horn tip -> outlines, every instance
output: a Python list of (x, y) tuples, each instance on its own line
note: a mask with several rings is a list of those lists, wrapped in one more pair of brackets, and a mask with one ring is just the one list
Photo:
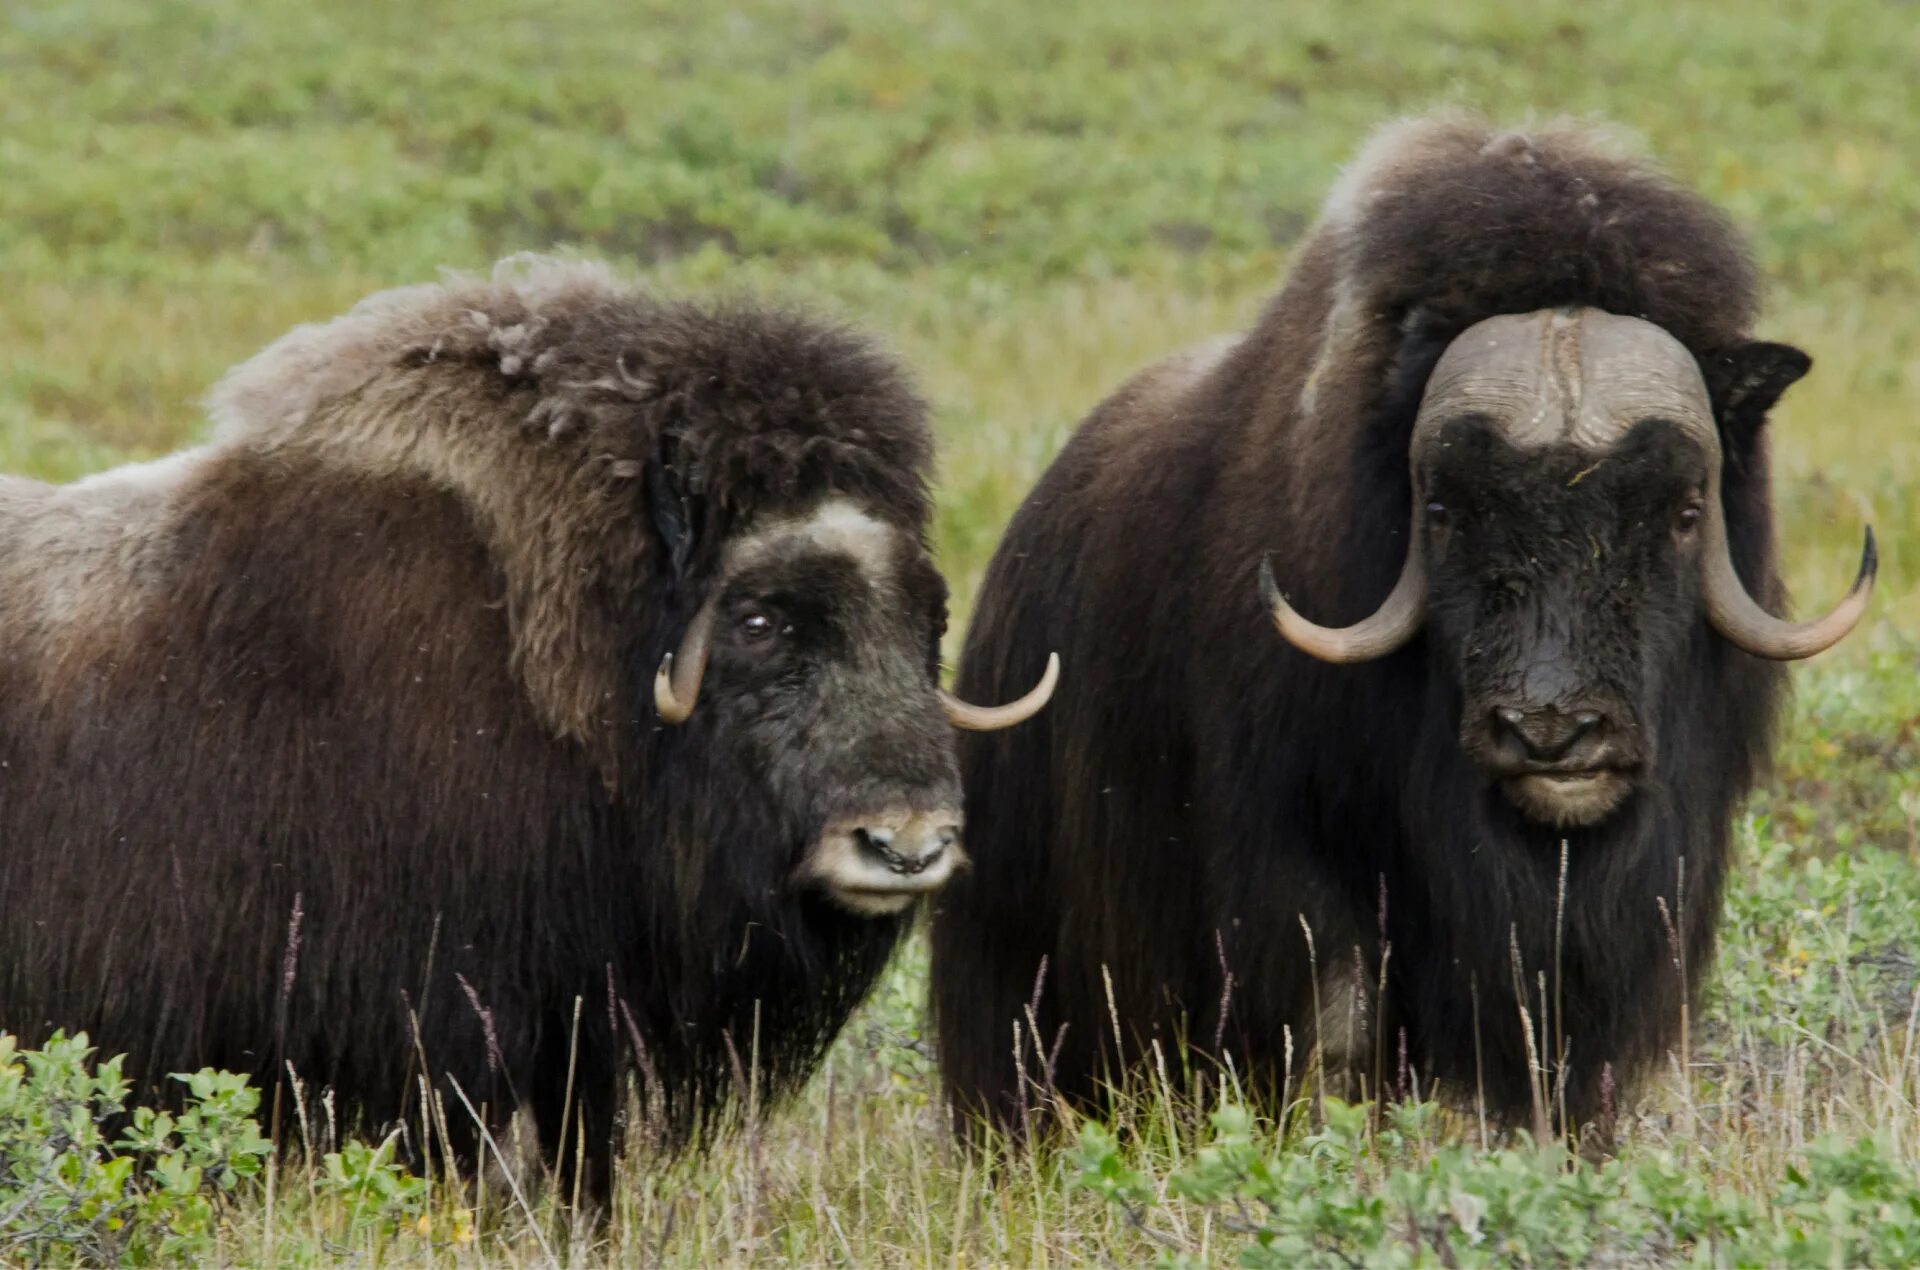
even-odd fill
[(1045, 669), (1038, 683), (1017, 701), (999, 707), (978, 707), (961, 700), (943, 688), (937, 691), (952, 725), (969, 731), (992, 732), (1014, 726), (1035, 716), (1051, 701), (1058, 683), (1062, 663), (1058, 651), (1050, 651)]
[(1870, 523), (1865, 529), (1863, 554), (1860, 569), (1853, 589), (1857, 591), (1864, 586), (1871, 586), (1876, 579), (1879, 565), (1879, 553), (1873, 528)]
[(1268, 616), (1281, 635), (1292, 645), (1311, 651), (1303, 646), (1311, 642), (1318, 629), (1303, 620), (1279, 588), (1268, 556), (1262, 556), (1259, 579), (1262, 602)]

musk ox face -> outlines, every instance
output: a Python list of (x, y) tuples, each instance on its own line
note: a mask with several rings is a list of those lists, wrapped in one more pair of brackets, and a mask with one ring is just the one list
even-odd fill
[[(762, 804), (731, 822), (777, 840), (764, 845), (786, 853), (784, 886), (822, 892), (846, 910), (875, 917), (897, 913), (945, 883), (963, 864), (961, 798), (952, 728), (1008, 727), (1038, 711), (1052, 691), (1052, 675), (1020, 702), (993, 711), (967, 706), (938, 689), (939, 645), (946, 623), (947, 589), (916, 533), (836, 496), (798, 514), (769, 517), (726, 545), (717, 578), (678, 651), (668, 657), (655, 681), (657, 708), (670, 724), (688, 720), (697, 696), (701, 724), (746, 804)], [(731, 849), (756, 850), (763, 844), (749, 841)]]
[[(1748, 594), (1732, 563), (1721, 495), (1721, 436), (1699, 365), (1688, 350), (1659, 326), (1588, 307), (1489, 317), (1449, 343), (1428, 378), (1411, 437), (1412, 530), (1400, 580), (1376, 614), (1354, 626), (1333, 631), (1308, 622), (1290, 607), (1263, 565), (1262, 590), (1281, 634), (1302, 650), (1330, 662), (1358, 662), (1394, 652), (1427, 625), (1437, 673), (1457, 686), (1461, 747), (1526, 817), (1554, 827), (1598, 824), (1623, 804), (1657, 754), (1656, 709), (1704, 615), (1718, 633), (1747, 653), (1778, 660), (1810, 656), (1843, 638), (1864, 612), (1877, 562), (1870, 529), (1859, 576), (1847, 598), (1823, 619), (1795, 625), (1766, 613)], [(1791, 353), (1795, 376), (1807, 362), (1796, 350), (1753, 345), (1770, 360)]]
[(1659, 744), (1654, 725), (1665, 684), (1679, 669), (1701, 609), (1699, 555), (1707, 470), (1701, 449), (1670, 421), (1652, 416), (1634, 423), (1617, 443), (1600, 451), (1562, 444), (1534, 450), (1515, 447), (1497, 420), (1471, 415), (1443, 424), (1419, 483), (1426, 492), (1421, 525), (1428, 567), (1428, 635), (1436, 672), (1459, 686), (1461, 747), (1528, 818), (1559, 826), (1596, 824), (1625, 801)]
[(712, 666), (716, 732), (763, 772), (776, 801), (799, 812), (811, 838), (796, 866), (796, 882), (816, 886), (852, 911), (878, 915), (897, 911), (943, 884), (962, 863), (960, 793), (952, 735), (937, 694), (938, 644), (946, 622), (946, 586), (913, 536), (836, 499), (807, 516), (773, 523), (730, 546)]

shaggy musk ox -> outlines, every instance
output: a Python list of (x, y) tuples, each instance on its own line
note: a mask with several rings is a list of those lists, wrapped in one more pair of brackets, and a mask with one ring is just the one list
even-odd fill
[(1276, 298), (1249, 334), (1181, 354), (1141, 374), (1093, 412), (1018, 514), (981, 591), (958, 682), (972, 695), (1008, 689), (1054, 647), (1073, 669), (1047, 716), (997, 745), (961, 747), (973, 870), (936, 901), (933, 993), (945, 1079), (956, 1107), (1012, 1120), (1042, 1086), (1084, 1100), (1123, 1062), (1181, 1041), (1231, 1058), (1237, 1075), (1273, 1098), (1311, 1074), (1315, 1047), (1335, 1090), (1452, 1095), (1510, 1123), (1557, 1104), (1582, 1121), (1671, 1044), (1712, 947), (1733, 815), (1767, 753), (1784, 660), (1832, 645), (1861, 616), (1875, 565), (1871, 538), (1856, 589), (1830, 617), (1802, 626), (1780, 620), (1764, 427), (1769, 406), (1810, 364), (1797, 349), (1751, 340), (1757, 284), (1742, 243), (1718, 212), (1586, 128), (1502, 134), (1447, 116), (1389, 127), (1344, 176)]
[[(963, 861), (951, 726), (1002, 727), (1037, 709), (1046, 692), (995, 711), (944, 698), (935, 681), (947, 592), (927, 553), (929, 433), (921, 404), (896, 368), (854, 335), (791, 315), (657, 303), (590, 265), (532, 261), (474, 280), (381, 293), (331, 324), (297, 330), (233, 373), (214, 394), (211, 444), (60, 487), (10, 477), (0, 487), (0, 1027), (30, 1036), (82, 1027), (148, 1081), (207, 1063), (331, 1088), (376, 1126), (406, 1115), (422, 1069), (500, 1115), (533, 1110), (549, 1159), (583, 1131), (595, 1184), (604, 1186), (624, 1072), (639, 1071), (667, 1138), (685, 1140), (758, 1058), (763, 1091), (800, 1081), (884, 964), (915, 897), (938, 888)], [(442, 1082), (455, 1136), (470, 1120)]]

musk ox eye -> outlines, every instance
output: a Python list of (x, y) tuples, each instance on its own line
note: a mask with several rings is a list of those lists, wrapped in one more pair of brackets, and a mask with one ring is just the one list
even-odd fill
[(1435, 527), (1443, 527), (1450, 523), (1451, 514), (1449, 508), (1444, 504), (1436, 500), (1427, 502), (1424, 509), (1429, 524)]
[(770, 637), (775, 631), (775, 624), (765, 613), (751, 612), (739, 618), (738, 627), (742, 635), (750, 641), (759, 641)]
[(1702, 507), (1696, 503), (1690, 503), (1680, 509), (1676, 515), (1675, 524), (1676, 532), (1682, 535), (1690, 534), (1696, 529), (1703, 513)]

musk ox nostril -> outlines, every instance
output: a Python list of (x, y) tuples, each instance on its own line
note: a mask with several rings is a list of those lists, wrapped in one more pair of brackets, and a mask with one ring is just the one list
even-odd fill
[(1544, 762), (1559, 760), (1569, 754), (1576, 745), (1601, 729), (1606, 720), (1604, 715), (1590, 709), (1569, 714), (1553, 708), (1529, 711), (1513, 707), (1498, 707), (1493, 710), (1495, 738), (1510, 736), (1517, 741), (1529, 760)]
[(1571, 731), (1566, 743), (1569, 748), (1600, 728), (1604, 721), (1604, 716), (1594, 711), (1580, 711), (1573, 716)]
[(904, 849), (895, 847), (896, 834), (893, 829), (882, 827), (853, 829), (853, 836), (862, 850), (878, 859), (893, 873), (909, 876), (921, 873), (939, 860), (950, 843), (944, 836), (926, 851), (913, 851), (910, 844), (901, 844)]
[(946, 825), (939, 828), (936, 834), (937, 845), (941, 850), (952, 846), (959, 840), (960, 830), (958, 825)]

